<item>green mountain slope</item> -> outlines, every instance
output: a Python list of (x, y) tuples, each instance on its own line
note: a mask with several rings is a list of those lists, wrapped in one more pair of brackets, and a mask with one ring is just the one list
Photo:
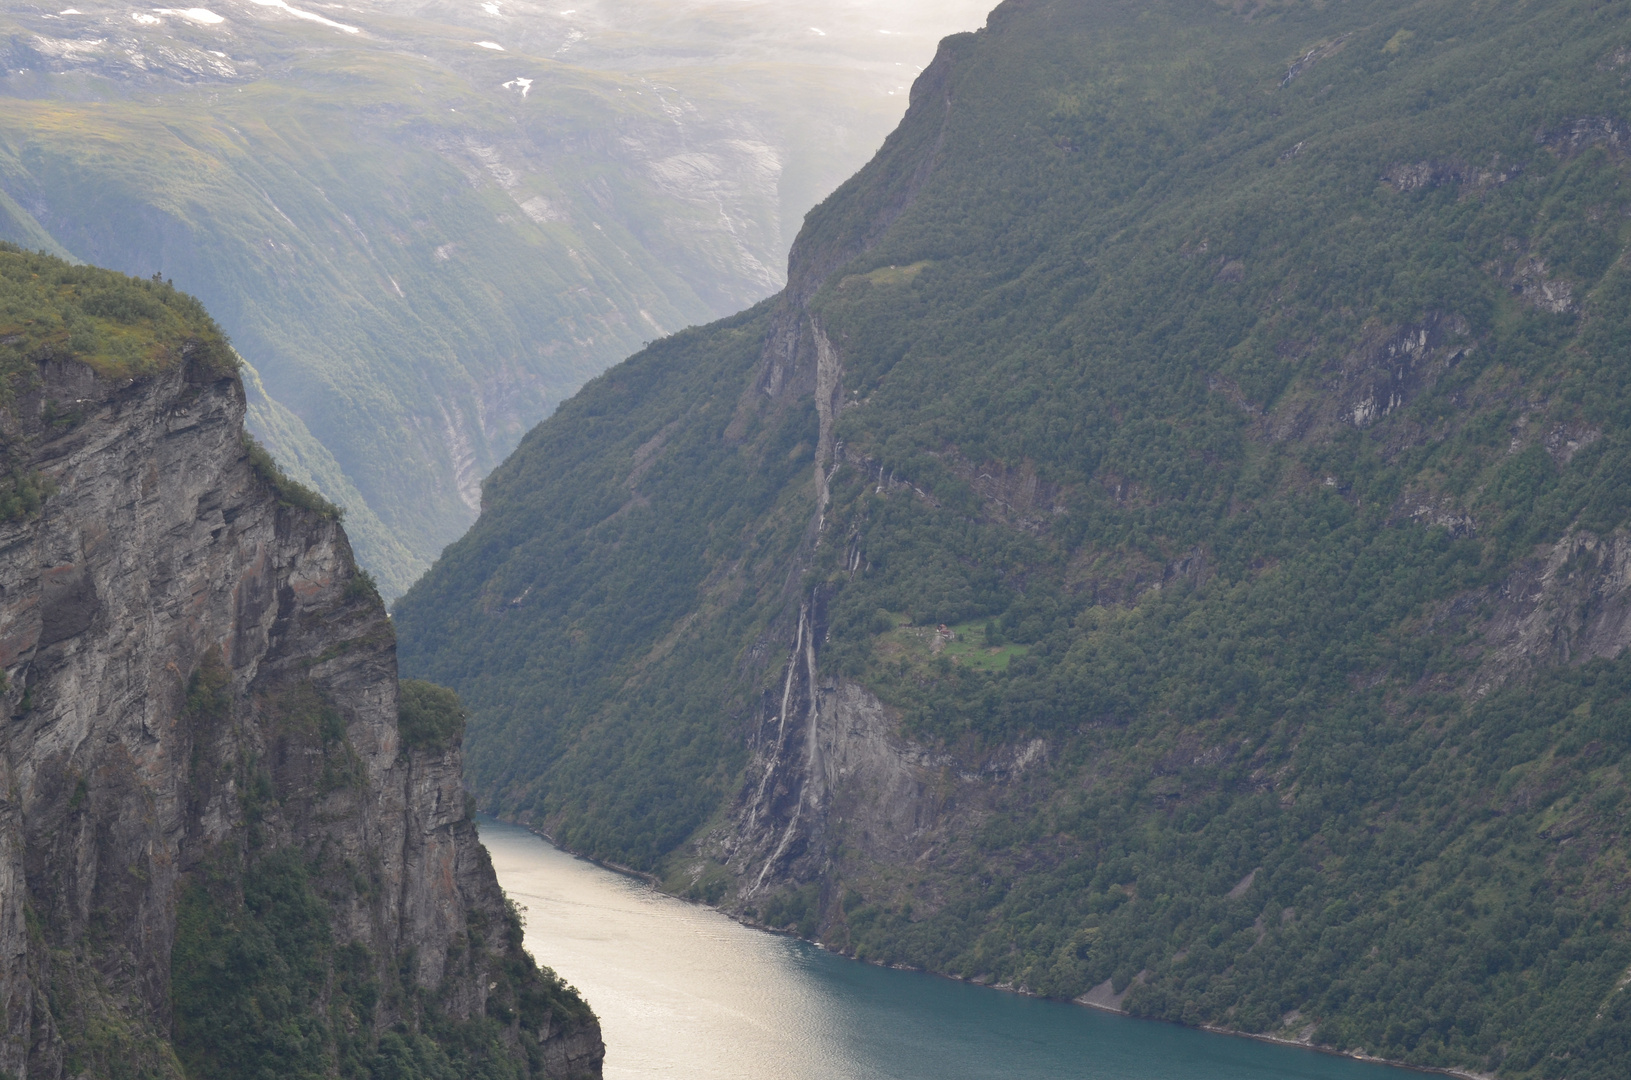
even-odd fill
[(1631, 766), (1631, 534), (1625, 526), (1631, 470), (1631, 278), (1628, 274), (1631, 4), (1562, 0), (1517, 4), (1010, 0), (980, 33), (948, 38), (880, 155), (806, 219), (783, 294), (730, 320), (663, 340), (587, 385), (486, 481), (482, 518), (396, 606), (405, 669), (456, 687), (472, 705), (470, 774), (485, 803), (590, 853), (658, 871), (672, 888), (862, 956), (1191, 1023), (1242, 1029), (1429, 1065), (1520, 1076), (1619, 1077), (1631, 1061), (1625, 770)]
[(389, 597), (401, 592), (476, 516), (480, 480), (554, 404), (647, 339), (736, 310), (780, 288), (789, 222), (863, 161), (900, 113), (879, 60), (808, 52), (777, 68), (771, 46), (735, 55), (686, 37), (665, 41), (640, 25), (638, 5), (577, 29), (556, 13), (511, 3), (502, 13), (369, 3), (319, 12), (235, 0), (212, 9), (138, 11), (98, 2), (61, 14), (12, 9), (0, 18), (0, 238), (141, 275), (159, 272), (207, 302), (261, 378), (252, 425), (281, 460), (347, 508), (359, 553)]

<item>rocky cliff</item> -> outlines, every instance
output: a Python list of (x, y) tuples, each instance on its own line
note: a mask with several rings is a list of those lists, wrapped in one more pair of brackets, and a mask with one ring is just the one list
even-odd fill
[(42, 505), (0, 523), (0, 665), (4, 670), (0, 777), (0, 1073), (21, 1080), (66, 1077), (402, 1076), (597, 1077), (603, 1052), (595, 1019), (574, 993), (532, 965), (470, 818), (457, 732), (410, 740), (399, 730), (394, 631), (370, 582), (358, 572), (337, 514), (308, 506), (244, 440), (244, 390), (233, 372), (182, 349), (141, 374), (106, 377), (60, 348), (14, 373), (0, 422), (14, 484), (25, 478), (46, 495)]

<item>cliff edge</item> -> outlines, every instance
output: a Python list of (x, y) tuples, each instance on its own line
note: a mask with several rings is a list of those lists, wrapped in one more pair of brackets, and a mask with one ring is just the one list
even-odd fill
[[(197, 304), (169, 288), (0, 249), (0, 359), (8, 363), (0, 409), (6, 484), (0, 517), (0, 1071), (18, 1080), (65, 1077), (599, 1077), (603, 1051), (596, 1019), (575, 992), (533, 964), (467, 811), (458, 727), (400, 729), (394, 633), (372, 584), (357, 568), (337, 513), (286, 481), (243, 434), (244, 393), (219, 335)], [(55, 307), (29, 307), (36, 292)]]

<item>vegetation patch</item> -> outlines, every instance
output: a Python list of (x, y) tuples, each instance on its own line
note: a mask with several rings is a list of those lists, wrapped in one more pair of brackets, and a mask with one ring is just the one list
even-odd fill
[(344, 511), (313, 490), (287, 476), (271, 455), (246, 432), (243, 436), (243, 446), (252, 469), (276, 496), (281, 506), (308, 511), (335, 521), (343, 520)]
[(142, 1007), (111, 988), (92, 958), (77, 950), (50, 949), (52, 977), (45, 1002), (64, 1037), (65, 1065), (76, 1075), (88, 1075), (111, 1080), (184, 1080), (185, 1075), (168, 1040), (135, 1017), (142, 1015)]
[(16, 380), (31, 373), (34, 365), (43, 360), (72, 360), (87, 364), (105, 379), (131, 378), (170, 369), (186, 362), (225, 377), (235, 372), (238, 364), (226, 338), (198, 301), (158, 278), (137, 278), (94, 267), (72, 265), (48, 254), (27, 252), (10, 243), (0, 242), (0, 392), (9, 397), (20, 387)]
[(365, 979), (349, 986), (343, 977), (327, 1011), (321, 1007), (333, 961), (353, 958), (334, 955), (327, 907), (312, 889), (310, 871), (300, 853), (291, 849), (265, 852), (244, 867), (239, 852), (227, 847), (185, 890), (178, 905), (176, 942), (172, 953), (171, 989), (176, 1051), (190, 1075), (249, 1080), (322, 1077), (334, 1074), (365, 1077), (357, 1039), (346, 1032), (366, 1029), (379, 990)]
[(465, 728), (466, 713), (456, 693), (450, 689), (422, 680), (409, 679), (399, 682), (399, 713), (398, 724), (403, 747), (408, 750), (442, 751), (460, 745)]
[(9, 475), (0, 479), (0, 523), (26, 519), (38, 514), (44, 503), (56, 490), (55, 483), (35, 472), (13, 469)]
[[(178, 906), (177, 936), (171, 964), (173, 1043), (188, 1076), (225, 1080), (526, 1080), (546, 1074), (540, 1037), (593, 1018), (580, 996), (550, 971), (536, 969), (521, 947), (521, 923), (512, 908), (496, 923), (474, 913), (448, 963), (471, 965), (489, 979), (487, 1015), (460, 1020), (441, 1013), (433, 995), (414, 986), (412, 954), (382, 959), (357, 942), (341, 943), (334, 936), (331, 904), (347, 892), (349, 878), (340, 867), (312, 861), (291, 847), (244, 852), (228, 844), (187, 881)], [(400, 1019), (382, 1032), (376, 1032), (377, 1011), (388, 1006)], [(519, 1053), (505, 1043), (506, 1028), (522, 1031)]]
[(902, 285), (911, 283), (922, 271), (932, 265), (931, 260), (921, 260), (906, 266), (885, 266), (865, 273), (849, 275), (841, 279), (838, 285), (838, 289), (845, 289), (860, 283), (875, 285)]
[(877, 636), (872, 647), (877, 661), (886, 666), (893, 663), (902, 674), (908, 670), (924, 673), (934, 661), (943, 658), (946, 664), (974, 671), (989, 672), (1005, 671), (1014, 659), (1028, 654), (1031, 646), (1008, 641), (996, 619), (973, 620), (952, 625), (916, 626), (906, 617), (884, 613), (885, 617), (897, 621), (896, 627)]

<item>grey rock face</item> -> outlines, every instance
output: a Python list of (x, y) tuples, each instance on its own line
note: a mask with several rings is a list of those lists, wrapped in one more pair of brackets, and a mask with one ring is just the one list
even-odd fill
[(1604, 537), (1579, 528), (1538, 552), (1512, 575), (1481, 598), (1490, 610), (1480, 629), (1486, 650), (1473, 688), (1479, 695), (1541, 667), (1617, 657), (1631, 642), (1631, 539), (1622, 530)]
[[(0, 885), (0, 1072), (25, 1080), (90, 1073), (104, 1050), (145, 1075), (179, 1075), (171, 975), (179, 899), (207, 869), (242, 865), (257, 851), (294, 849), (311, 868), (313, 891), (327, 902), (333, 945), (357, 949), (386, 993), (357, 1023), (362, 1033), (417, 1029), (431, 1012), (448, 1022), (499, 1016), (503, 1043), (523, 1076), (599, 1076), (603, 1047), (592, 1014), (552, 1012), (530, 1027), (516, 1018), (515, 1002), (488, 999), (540, 978), (513, 935), (475, 929), (508, 926), (504, 899), (466, 809), (459, 747), (407, 749), (399, 738), (394, 632), (373, 589), (359, 579), (345, 533), (335, 519), (287, 505), (251, 464), (241, 432), (245, 398), (238, 380), (186, 369), (111, 385), (80, 364), (43, 364), (38, 387), (0, 412), (0, 436), (53, 491), (40, 514), (0, 525)], [(197, 707), (201, 674), (215, 673), (215, 706)]]
[[(1033, 774), (1045, 774), (1049, 751), (1045, 740), (1035, 739), (966, 756), (919, 744), (900, 734), (900, 717), (863, 686), (848, 679), (820, 675), (811, 653), (789, 659), (783, 712), (766, 722), (754, 742), (745, 786), (728, 821), (699, 841), (697, 854), (725, 865), (739, 884), (729, 908), (739, 915), (774, 891), (820, 881), (836, 870), (848, 881), (865, 881), (881, 867), (940, 868), (943, 856), (953, 855), (993, 811), (1030, 797)], [(800, 640), (811, 636), (805, 612)]]

